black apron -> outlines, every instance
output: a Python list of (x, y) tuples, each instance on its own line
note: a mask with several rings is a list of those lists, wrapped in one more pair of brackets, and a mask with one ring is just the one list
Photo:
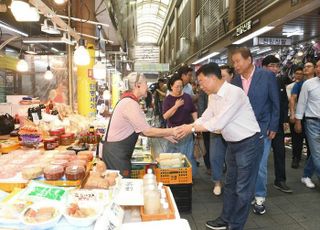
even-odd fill
[(102, 157), (104, 162), (105, 162), (108, 169), (120, 170), (120, 174), (124, 177), (126, 178), (130, 178), (131, 170), (131, 159), (139, 134), (134, 132), (126, 138), (124, 140), (113, 142), (108, 142), (107, 139), (112, 118), (113, 114), (112, 114), (110, 118), (109, 124), (106, 133), (105, 140), (103, 144), (103, 155)]

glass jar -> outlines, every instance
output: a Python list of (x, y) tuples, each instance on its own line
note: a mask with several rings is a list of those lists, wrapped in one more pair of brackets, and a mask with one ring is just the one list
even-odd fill
[(68, 133), (61, 135), (61, 145), (66, 146), (71, 145), (73, 143), (73, 139), (72, 134)]
[(49, 138), (46, 138), (43, 140), (44, 144), (44, 149), (47, 150), (54, 150), (56, 147), (56, 138), (52, 137), (47, 137)]

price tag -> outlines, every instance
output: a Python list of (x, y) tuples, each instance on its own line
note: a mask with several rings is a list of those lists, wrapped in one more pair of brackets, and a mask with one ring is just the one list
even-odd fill
[(39, 124), (39, 118), (38, 113), (32, 113), (31, 116), (32, 114), (33, 121), (36, 125)]

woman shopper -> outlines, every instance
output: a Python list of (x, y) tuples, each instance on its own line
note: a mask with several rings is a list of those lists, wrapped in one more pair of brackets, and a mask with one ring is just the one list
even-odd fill
[[(167, 126), (170, 128), (176, 127), (185, 124), (189, 124), (197, 119), (197, 111), (190, 95), (183, 92), (183, 82), (181, 78), (175, 73), (170, 79), (168, 84), (168, 88), (170, 93), (165, 99), (163, 103), (163, 116), (167, 121)], [(192, 171), (193, 177), (196, 173), (197, 169), (197, 164), (196, 160), (194, 156), (194, 143), (192, 134), (189, 134), (181, 140), (179, 140), (179, 143), (175, 144), (168, 142), (166, 150), (168, 152), (174, 153), (175, 152), (180, 152), (186, 155), (192, 165)]]
[(150, 137), (164, 137), (176, 144), (174, 137), (177, 133), (175, 128), (160, 129), (149, 126), (146, 120), (146, 116), (139, 106), (139, 99), (147, 96), (147, 88), (148, 90), (147, 82), (143, 74), (140, 74), (135, 72), (130, 74), (127, 76), (128, 86), (128, 90), (122, 95), (121, 99), (117, 104), (111, 117), (109, 123), (106, 133), (105, 141), (103, 145), (103, 160), (106, 164), (108, 169), (120, 170), (120, 173), (125, 177), (130, 177), (131, 169), (131, 164), (130, 160), (136, 144), (139, 134)]

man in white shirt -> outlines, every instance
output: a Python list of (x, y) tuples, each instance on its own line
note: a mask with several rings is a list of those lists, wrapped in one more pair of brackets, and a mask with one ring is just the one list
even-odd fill
[(201, 67), (197, 72), (198, 79), (201, 89), (209, 95), (209, 101), (208, 106), (200, 118), (196, 120), (194, 124), (184, 125), (178, 129), (180, 134), (187, 135), (192, 132), (202, 132), (209, 131), (215, 133), (221, 133), (227, 144), (226, 162), (227, 166), (227, 170), (224, 189), (223, 208), (221, 215), (217, 219), (207, 222), (206, 226), (211, 229), (243, 229), (248, 216), (250, 204), (254, 194), (256, 180), (260, 161), (263, 148), (263, 138), (260, 134), (260, 128), (248, 98), (245, 94), (243, 90), (226, 82), (222, 79), (221, 72), (217, 63), (210, 63)]
[[(301, 120), (305, 117), (305, 133), (308, 141), (310, 152), (310, 156), (307, 161), (306, 165), (314, 165), (315, 171), (318, 177), (320, 177), (320, 59), (316, 64), (316, 71), (317, 77), (312, 78), (304, 82), (302, 86), (296, 110), (295, 117), (296, 118), (295, 125), (295, 129), (297, 133), (302, 133), (302, 127)], [(304, 177), (301, 179), (306, 178), (306, 174), (308, 173), (308, 169), (306, 166), (304, 169)], [(308, 175), (309, 180), (312, 175)], [(302, 180), (302, 182), (306, 184), (306, 182)]]

